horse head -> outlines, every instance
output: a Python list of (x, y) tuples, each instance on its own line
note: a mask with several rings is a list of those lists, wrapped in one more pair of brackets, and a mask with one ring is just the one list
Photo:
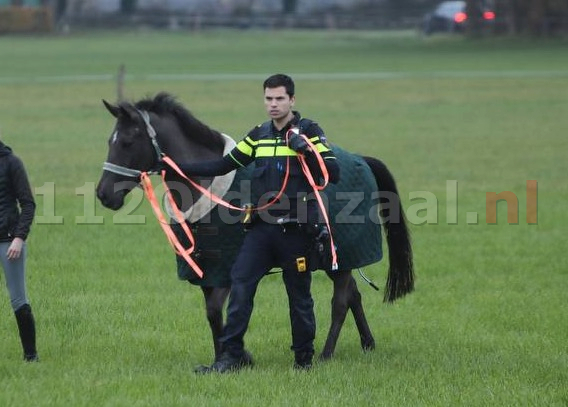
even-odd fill
[[(114, 106), (103, 99), (104, 106), (117, 120), (108, 142), (108, 155), (103, 167), (103, 173), (97, 187), (97, 197), (105, 207), (116, 211), (123, 206), (125, 197), (140, 181), (141, 172), (150, 172), (156, 168), (164, 153), (177, 163), (211, 159), (222, 156), (224, 145), (224, 138), (220, 133), (210, 128), (198, 120), (169, 94), (162, 92), (152, 98), (141, 100), (133, 104), (124, 102)], [(181, 209), (187, 210), (201, 194), (179, 176), (169, 174), (166, 181)], [(206, 187), (211, 180), (205, 177), (200, 179)]]
[(108, 154), (103, 173), (97, 187), (97, 197), (105, 207), (116, 210), (124, 206), (124, 198), (133, 188), (139, 184), (141, 173), (149, 171), (156, 166), (159, 160), (159, 153), (153, 144), (152, 137), (156, 136), (155, 132), (149, 123), (149, 113), (140, 110), (130, 103), (124, 102), (114, 106), (103, 99), (104, 106), (117, 120), (108, 142)]

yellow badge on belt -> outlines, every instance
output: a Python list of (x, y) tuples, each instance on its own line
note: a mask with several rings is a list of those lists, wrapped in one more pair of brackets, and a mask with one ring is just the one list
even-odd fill
[(306, 259), (305, 257), (301, 257), (296, 259), (296, 264), (298, 272), (305, 272), (307, 269), (306, 263)]

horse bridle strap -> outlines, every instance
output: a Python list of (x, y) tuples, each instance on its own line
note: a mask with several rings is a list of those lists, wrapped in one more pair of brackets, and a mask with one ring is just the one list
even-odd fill
[(103, 165), (103, 170), (104, 170), (120, 175), (126, 176), (128, 177), (139, 178), (142, 173), (142, 171), (137, 170), (121, 166), (108, 162), (104, 162)]
[(158, 161), (160, 161), (163, 155), (164, 155), (157, 141), (157, 134), (150, 122), (150, 118), (148, 112), (144, 110), (137, 110), (140, 114), (146, 125), (147, 132), (150, 138), (157, 155)]
[[(144, 122), (146, 126), (147, 133), (150, 138), (155, 151), (157, 156), (158, 162), (161, 161), (164, 155), (157, 141), (157, 133), (151, 124), (149, 114), (147, 111), (137, 109)], [(139, 178), (143, 171), (133, 169), (108, 162), (103, 162), (103, 170), (105, 170), (116, 174), (134, 178)], [(151, 171), (147, 171), (147, 173), (156, 173)]]

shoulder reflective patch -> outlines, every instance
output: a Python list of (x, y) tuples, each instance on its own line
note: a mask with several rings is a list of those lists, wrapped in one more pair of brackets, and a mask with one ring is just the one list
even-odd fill
[(318, 151), (322, 152), (325, 151), (329, 151), (330, 147), (327, 138), (324, 136), (314, 136), (309, 138), (312, 143), (317, 147)]

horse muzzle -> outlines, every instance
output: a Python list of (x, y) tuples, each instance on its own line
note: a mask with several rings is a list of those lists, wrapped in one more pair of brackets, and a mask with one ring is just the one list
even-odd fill
[(124, 204), (125, 196), (135, 187), (139, 185), (138, 181), (128, 180), (117, 181), (115, 177), (109, 174), (104, 174), (99, 183), (96, 189), (96, 193), (97, 197), (103, 206), (115, 211), (121, 208)]
[(101, 188), (99, 183), (99, 187), (97, 189), (97, 197), (103, 206), (107, 208), (115, 211), (121, 208), (124, 204), (124, 200), (125, 194), (123, 191), (119, 191), (111, 193), (109, 193), (103, 188)]

